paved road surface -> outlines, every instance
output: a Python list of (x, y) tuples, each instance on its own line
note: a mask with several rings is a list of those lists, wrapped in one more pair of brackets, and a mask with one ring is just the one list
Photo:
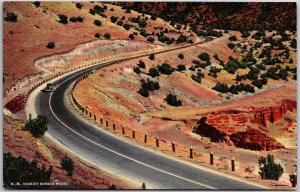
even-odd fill
[(147, 187), (163, 189), (232, 189), (253, 189), (257, 190), (260, 187), (253, 185), (206, 171), (191, 165), (163, 156), (121, 140), (104, 131), (86, 123), (71, 112), (66, 99), (66, 91), (69, 85), (77, 79), (82, 74), (96, 68), (91, 66), (90, 68), (79, 71), (65, 77), (57, 81), (59, 85), (53, 93), (40, 92), (35, 99), (37, 114), (46, 115), (49, 121), (48, 133), (61, 142), (70, 149), (86, 159), (104, 168), (107, 167), (116, 174), (137, 181), (141, 184), (145, 182)]

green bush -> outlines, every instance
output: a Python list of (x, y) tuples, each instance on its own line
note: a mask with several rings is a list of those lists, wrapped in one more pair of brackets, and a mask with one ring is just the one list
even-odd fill
[(82, 4), (80, 3), (76, 3), (76, 8), (81, 9), (82, 8)]
[(165, 97), (165, 101), (170, 105), (178, 107), (176, 106), (182, 106), (182, 101), (178, 99), (177, 100), (177, 96), (172, 94), (168, 94), (166, 98)]
[(152, 37), (148, 37), (147, 40), (148, 42), (152, 43), (156, 40)]
[(39, 115), (38, 116), (38, 117), (34, 119), (31, 119), (26, 123), (24, 128), (23, 128), (25, 131), (29, 131), (33, 137), (38, 138), (42, 137), (44, 134), (48, 129), (47, 124), (48, 122), (47, 117)]
[(89, 12), (90, 14), (95, 15), (95, 10), (94, 9), (90, 9)]
[(128, 31), (132, 26), (126, 23), (123, 25), (123, 28), (127, 30)]
[(181, 52), (178, 56), (178, 58), (183, 59), (184, 59), (184, 56)]
[(297, 40), (296, 39), (292, 39), (290, 43), (290, 46), (295, 49), (297, 48)]
[(55, 43), (53, 42), (49, 42), (46, 46), (47, 48), (52, 49), (55, 47)]
[(185, 65), (179, 64), (181, 65), (177, 65), (177, 69), (178, 71), (182, 71), (186, 70), (186, 69)]
[(116, 190), (116, 186), (117, 185), (113, 184), (111, 186), (110, 185), (108, 189), (111, 190)]
[(41, 6), (40, 5), (40, 1), (34, 1), (33, 4), (37, 7)]
[(12, 22), (16, 22), (17, 20), (17, 15), (15, 13), (11, 12), (10, 12), (8, 13), (7, 13), (6, 17), (4, 19), (5, 21)]
[(194, 73), (191, 77), (192, 79), (198, 83), (201, 83), (201, 77), (197, 76), (199, 75), (194, 75)]
[(133, 70), (136, 74), (140, 74), (142, 72), (139, 67), (135, 66), (133, 69)]
[(142, 89), (143, 88), (149, 91), (159, 90), (160, 87), (158, 82), (152, 81), (148, 79), (146, 80), (148, 81), (146, 81), (142, 79), (141, 81), (142, 85)]
[(231, 49), (235, 49), (234, 48), (236, 45), (232, 43), (230, 43), (226, 45)]
[(153, 67), (149, 69), (148, 75), (150, 75), (152, 77), (156, 77), (160, 75), (158, 69), (154, 67)]
[(155, 59), (155, 55), (154, 54), (150, 54), (149, 57), (150, 60), (154, 60)]
[(11, 153), (4, 153), (3, 158), (3, 180), (4, 188), (27, 189), (34, 189), (41, 188), (45, 189), (45, 186), (30, 186), (22, 185), (18, 186), (16, 185), (12, 186), (11, 183), (13, 183), (20, 182), (18, 183), (27, 182), (50, 182), (50, 178), (52, 173), (52, 166), (50, 166), (48, 170), (44, 167), (40, 168), (38, 167), (36, 162), (35, 161), (31, 162), (29, 162), (24, 158), (20, 156), (18, 157), (13, 157)]
[(141, 68), (145, 68), (145, 62), (141, 60), (140, 60), (138, 64), (137, 65)]
[(94, 20), (94, 23), (95, 25), (100, 27), (102, 24), (103, 23), (99, 20)]
[(173, 73), (174, 71), (174, 70), (169, 64), (165, 63), (163, 63), (163, 64), (158, 66), (158, 70), (163, 74), (169, 75)]
[(281, 165), (280, 164), (276, 164), (274, 160), (274, 157), (269, 154), (268, 154), (266, 158), (264, 157), (260, 157), (258, 161), (260, 169), (260, 171), (263, 171), (264, 173), (265, 179), (275, 180), (279, 180), (283, 173), (283, 169)]
[(147, 21), (143, 19), (140, 19), (138, 23), (138, 24), (141, 28), (145, 28), (147, 25)]
[(147, 97), (149, 96), (149, 91), (146, 89), (142, 87), (142, 88), (139, 89), (138, 94), (139, 92), (142, 96)]
[(59, 19), (59, 23), (66, 24), (68, 23), (68, 17), (65, 15), (60, 14), (58, 15), (60, 20)]
[(111, 16), (110, 18), (111, 22), (115, 23), (116, 21), (117, 23), (118, 17), (112, 16)]
[(100, 34), (98, 33), (96, 33), (95, 36), (96, 38), (100, 38)]
[(132, 34), (128, 34), (130, 35), (128, 37), (132, 40), (136, 39), (134, 38), (136, 37)]
[(229, 88), (227, 84), (218, 82), (219, 83), (215, 83), (217, 84), (211, 89), (213, 89), (219, 92), (224, 93), (225, 93), (229, 92)]
[(230, 41), (237, 41), (237, 39), (235, 35), (231, 36), (229, 38)]
[(105, 33), (104, 36), (106, 39), (110, 39), (111, 37), (110, 33)]
[(209, 61), (210, 59), (209, 55), (206, 53), (204, 52), (200, 54), (199, 53), (198, 58), (204, 61)]
[(77, 22), (77, 18), (76, 17), (72, 17), (68, 20), (72, 22)]
[(69, 158), (66, 154), (63, 159), (62, 158), (60, 164), (62, 168), (62, 169), (67, 171), (67, 175), (70, 176), (74, 175), (73, 174), (74, 167), (72, 159), (70, 158)]

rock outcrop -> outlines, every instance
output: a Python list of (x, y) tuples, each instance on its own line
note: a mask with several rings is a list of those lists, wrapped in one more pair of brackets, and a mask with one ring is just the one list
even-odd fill
[[(285, 116), (288, 111), (293, 112), (296, 110), (297, 104), (295, 100), (286, 100), (279, 102), (272, 106), (256, 107), (251, 107), (244, 111), (232, 109), (216, 111), (208, 114), (203, 114), (204, 116), (197, 123), (193, 130), (193, 132), (205, 137), (208, 137), (213, 142), (225, 141), (229, 145), (233, 145), (240, 148), (255, 150), (271, 150), (285, 148), (284, 145), (279, 142), (267, 133), (271, 130), (267, 129), (271, 124), (273, 128), (275, 123), (281, 120)], [(290, 126), (295, 122), (290, 119), (286, 119), (287, 125), (275, 128), (277, 130), (284, 130), (288, 131)]]

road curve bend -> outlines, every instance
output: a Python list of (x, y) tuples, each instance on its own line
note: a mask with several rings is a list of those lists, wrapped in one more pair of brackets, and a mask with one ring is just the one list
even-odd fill
[(67, 91), (71, 84), (82, 75), (90, 72), (91, 70), (118, 62), (120, 60), (116, 60), (80, 70), (65, 76), (55, 81), (58, 85), (54, 92), (40, 92), (34, 97), (35, 113), (47, 116), (49, 122), (48, 127), (48, 133), (76, 154), (103, 169), (107, 169), (115, 174), (140, 183), (146, 182), (147, 188), (166, 189), (197, 189), (210, 190), (214, 189), (223, 190), (253, 190), (264, 189), (260, 186), (256, 185), (212, 172), (207, 170), (154, 152), (123, 140), (100, 128), (96, 128), (83, 119), (74, 114), (70, 108), (67, 98)]

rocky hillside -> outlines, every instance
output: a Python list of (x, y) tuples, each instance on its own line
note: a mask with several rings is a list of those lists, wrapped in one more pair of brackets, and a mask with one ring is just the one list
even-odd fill
[(258, 29), (262, 27), (276, 29), (285, 29), (296, 30), (296, 3), (259, 3), (255, 2), (251, 3), (241, 3), (237, 2), (233, 3), (228, 2), (226, 3), (208, 3), (200, 2), (196, 3), (186, 2), (177, 2), (169, 3), (165, 2), (157, 3), (152, 2), (147, 3), (135, 2), (128, 2), (124, 3), (117, 3), (126, 8), (128, 8), (136, 10), (140, 12), (149, 13), (153, 14), (170, 21), (194, 25), (200, 27), (213, 27), (225, 29), (242, 29), (243, 25), (251, 29)]

